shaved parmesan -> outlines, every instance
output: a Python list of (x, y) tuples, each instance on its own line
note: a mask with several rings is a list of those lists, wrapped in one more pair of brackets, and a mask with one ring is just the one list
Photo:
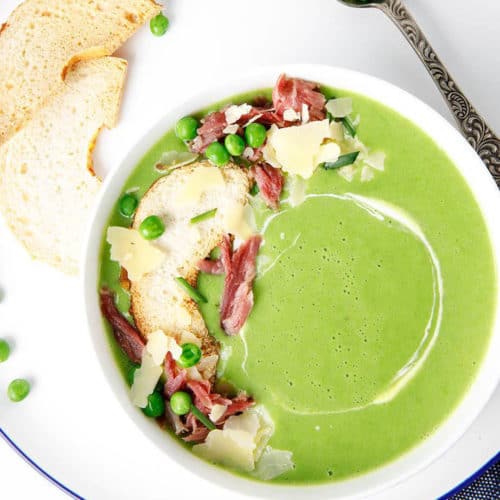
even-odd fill
[(308, 123), (310, 118), (309, 110), (308, 106), (304, 103), (302, 105), (302, 109), (301, 113), (302, 117), (302, 124)]
[(243, 150), (242, 156), (247, 159), (248, 159), (252, 158), (254, 154), (254, 149), (248, 146)]
[(292, 122), (300, 120), (300, 114), (294, 110), (290, 108), (291, 109), (286, 109), (283, 113), (283, 118), (285, 121)]
[(354, 165), (347, 165), (349, 166), (342, 167), (338, 169), (337, 170), (338, 174), (342, 177), (347, 181), (350, 182), (352, 181), (356, 172), (356, 169)]
[(332, 99), (327, 102), (325, 106), (326, 110), (335, 118), (342, 118), (348, 116), (352, 111), (352, 99), (347, 97)]
[(321, 145), (317, 154), (315, 157), (315, 161), (316, 165), (319, 165), (326, 162), (335, 162), (338, 158), (341, 151), (339, 146), (334, 142), (328, 142), (322, 145)]
[(294, 464), (292, 459), (293, 455), (292, 452), (283, 450), (276, 450), (268, 446), (264, 450), (260, 459), (258, 462), (254, 472), (255, 476), (262, 480), (270, 480), (294, 468)]
[(148, 241), (143, 238), (136, 230), (115, 226), (110, 226), (107, 231), (107, 242), (111, 245), (110, 252), (110, 256), (111, 260), (116, 261), (127, 271), (128, 277), (132, 282), (140, 279), (146, 274), (154, 270), (161, 265), (165, 258), (165, 253)]
[(224, 430), (232, 430), (243, 431), (250, 434), (254, 439), (260, 429), (260, 423), (259, 416), (253, 412), (247, 411), (237, 416), (232, 416), (228, 418), (224, 425)]
[(363, 166), (361, 173), (360, 178), (362, 182), (367, 182), (373, 179), (374, 175), (374, 173), (373, 169), (369, 166)]
[(375, 169), (380, 171), (384, 171), (385, 165), (385, 160), (386, 156), (384, 152), (377, 151), (367, 154), (364, 158), (364, 162), (371, 167)]
[(251, 210), (249, 206), (242, 206), (237, 204), (231, 209), (226, 212), (225, 223), (224, 225), (226, 232), (234, 235), (242, 240), (246, 240), (255, 233), (254, 232), (250, 223)]
[(225, 182), (220, 169), (216, 167), (205, 167), (194, 170), (188, 175), (186, 177), (186, 182), (180, 186), (176, 197), (176, 201), (181, 204), (192, 203), (198, 203), (203, 193), (204, 193), (215, 188), (221, 188), (225, 186)]
[(342, 123), (340, 122), (332, 121), (330, 124), (331, 138), (337, 142), (340, 142), (344, 140), (344, 128)]
[(212, 409), (209, 415), (210, 420), (215, 423), (222, 418), (225, 413), (226, 413), (227, 407), (227, 406), (219, 404), (215, 404), (212, 408)]
[(149, 334), (146, 349), (152, 357), (154, 362), (158, 365), (160, 365), (164, 362), (167, 352), (171, 352), (173, 359), (178, 359), (182, 353), (182, 349), (172, 337), (168, 336), (161, 330), (157, 330)]
[(255, 468), (254, 454), (255, 444), (250, 434), (246, 432), (237, 430), (221, 430), (218, 429), (210, 431), (204, 443), (193, 446), (193, 451), (203, 458), (210, 461), (248, 472)]
[(198, 367), (193, 366), (186, 369), (187, 378), (190, 380), (199, 381), (203, 380), (203, 378), (197, 368)]
[(223, 133), (226, 134), (236, 134), (239, 128), (239, 125), (235, 124), (231, 124), (233, 125), (228, 125), (223, 129)]
[(276, 160), (283, 170), (289, 173), (301, 176), (306, 179), (311, 177), (316, 167), (315, 158), (324, 139), (331, 137), (329, 121), (325, 120), (312, 122), (304, 125), (293, 126), (276, 130), (268, 137), (268, 141), (274, 150)]
[(141, 408), (145, 408), (148, 402), (147, 399), (149, 395), (153, 392), (162, 373), (162, 367), (157, 364), (147, 349), (144, 349), (141, 365), (134, 373), (134, 378), (131, 390), (131, 397), (133, 404)]
[[(246, 471), (254, 470), (256, 461), (258, 461), (270, 437), (274, 431), (274, 426), (266, 411), (262, 408), (255, 408), (244, 412), (240, 415), (231, 417), (226, 421), (222, 430), (218, 429), (211, 431), (208, 435), (205, 443), (193, 446), (193, 451), (208, 460)], [(214, 417), (219, 413), (223, 409), (218, 409)]]
[(281, 168), (276, 157), (276, 153), (274, 148), (272, 144), (273, 138), (276, 133), (279, 129), (274, 123), (270, 128), (267, 133), (267, 140), (262, 150), (263, 157), (266, 162), (272, 166), (276, 168)]
[(225, 111), (225, 115), (227, 124), (230, 125), (236, 122), (243, 116), (250, 113), (252, 108), (250, 105), (245, 103), (240, 105), (232, 105), (228, 107)]
[(189, 152), (167, 151), (162, 154), (159, 161), (155, 166), (158, 170), (163, 171), (167, 171), (193, 162), (197, 159), (199, 155), (195, 153)]

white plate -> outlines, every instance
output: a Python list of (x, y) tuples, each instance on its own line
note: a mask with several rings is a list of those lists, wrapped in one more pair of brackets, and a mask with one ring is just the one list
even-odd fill
[[(117, 170), (107, 178), (98, 201), (88, 237), (88, 242), (83, 261), (84, 274), (81, 300), (85, 302), (90, 333), (104, 373), (124, 411), (144, 434), (167, 455), (190, 471), (196, 470), (200, 477), (235, 491), (265, 498), (352, 498), (377, 492), (397, 483), (426, 466), (447, 450), (467, 429), (491, 396), (500, 379), (500, 366), (497, 361), (500, 356), (500, 312), (497, 317), (489, 350), (474, 382), (463, 401), (435, 434), (395, 462), (357, 478), (328, 485), (290, 488), (271, 485), (257, 484), (233, 475), (199, 460), (171, 439), (166, 439), (163, 431), (152, 421), (146, 418), (131, 405), (129, 391), (117, 369), (104, 330), (96, 288), (101, 251), (100, 238), (104, 232), (107, 221), (128, 177), (146, 152), (182, 117), (229, 96), (248, 92), (255, 89), (273, 86), (279, 75), (283, 73), (362, 94), (391, 107), (426, 131), (453, 161), (475, 194), (489, 230), (496, 262), (500, 262), (500, 229), (496, 223), (497, 215), (500, 210), (500, 192), (482, 163), (465, 139), (432, 109), (409, 94), (381, 80), (350, 70), (318, 65), (294, 65), (285, 67), (255, 69), (243, 76), (223, 81), (201, 93), (168, 113), (143, 136), (131, 150)], [(500, 290), (496, 302), (500, 305)]]
[[(0, 231), (0, 287), (6, 290), (6, 299), (0, 303), (1, 335), (14, 340), (14, 351), (10, 360), (0, 368), (0, 426), (37, 464), (76, 493), (87, 498), (191, 498), (200, 495), (208, 499), (234, 499), (239, 497), (185, 472), (161, 453), (142, 436), (114, 402), (114, 397), (100, 374), (84, 324), (84, 318), (77, 300), (78, 284), (29, 259), (2, 225)], [(184, 100), (202, 84), (229, 76), (236, 69), (277, 62), (305, 60), (346, 65), (388, 78), (411, 90), (445, 113), (445, 109), (423, 69), (397, 33), (378, 13), (348, 10), (330, 0), (318, 0), (313, 9), (307, 10), (301, 0), (274, 1), (255, 0), (245, 14), (235, 11), (232, 0), (183, 0), (173, 2), (170, 14), (172, 29), (164, 39), (154, 39), (145, 28), (121, 52), (130, 60), (130, 71), (119, 128), (105, 134), (98, 147), (97, 165), (103, 173), (114, 168), (137, 139), (170, 108)], [(492, 70), (500, 64), (500, 53), (493, 44), (484, 59), (477, 58), (470, 62), (484, 75), (481, 85), (474, 75), (477, 71), (460, 70), (460, 58), (496, 41), (487, 21), (500, 15), (500, 5), (494, 2), (483, 7), (485, 26), (479, 24), (483, 17), (475, 17), (475, 7), (466, 0), (456, 0), (456, 16), (450, 19), (445, 5), (427, 0), (413, 6), (424, 20), (440, 46), (458, 48), (442, 53), (445, 60), (456, 61), (456, 71), (465, 88), (474, 90), (472, 97), (490, 114), (492, 125), (500, 126), (496, 93), (500, 75)], [(500, 394), (498, 390), (484, 412), (457, 445), (431, 467), (380, 496), (378, 500), (435, 498), (455, 486), (500, 450), (497, 420), (500, 409)], [(25, 375), (33, 380), (33, 391), (29, 398), (19, 405), (8, 404), (4, 391), (9, 379)], [(465, 19), (472, 21), (475, 35), (465, 41), (452, 29), (466, 29)], [(0, 460), (11, 460), (13, 471), (18, 458), (1, 444)], [(0, 7), (0, 18), (4, 18), (18, 1), (3, 0)], [(371, 49), (375, 39), (382, 56), (377, 61)], [(2, 461), (3, 481), (10, 480)], [(208, 37), (195, 34), (207, 33), (209, 25), (214, 27)], [(28, 471), (22, 479), (29, 483), (30, 475)], [(353, 50), (353, 38), (360, 50)], [(445, 24), (438, 26), (434, 17)]]

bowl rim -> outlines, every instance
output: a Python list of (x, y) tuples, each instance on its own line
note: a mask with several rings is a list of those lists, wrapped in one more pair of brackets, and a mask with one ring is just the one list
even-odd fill
[(477, 417), (492, 395), (500, 380), (500, 364), (495, 363), (500, 354), (500, 290), (497, 285), (495, 318), (489, 346), (475, 379), (463, 399), (433, 434), (396, 459), (369, 472), (343, 481), (306, 486), (259, 483), (239, 476), (199, 459), (174, 439), (164, 439), (165, 434), (156, 423), (148, 420), (130, 402), (128, 390), (114, 360), (105, 332), (99, 307), (97, 289), (102, 235), (110, 213), (126, 180), (142, 157), (181, 116), (188, 115), (222, 99), (256, 89), (272, 86), (279, 74), (285, 73), (360, 94), (380, 102), (411, 121), (433, 139), (448, 155), (466, 182), (479, 206), (488, 230), (495, 260), (497, 283), (500, 260), (500, 229), (495, 226), (495, 215), (500, 209), (500, 192), (485, 166), (470, 145), (448, 121), (421, 100), (402, 89), (381, 79), (353, 70), (319, 64), (297, 64), (293, 65), (265, 66), (250, 70), (195, 94), (173, 109), (169, 109), (157, 123), (144, 133), (140, 132), (138, 140), (121, 162), (106, 178), (88, 224), (82, 258), (81, 285), (88, 329), (101, 370), (121, 406), (142, 432), (167, 454), (168, 458), (205, 479), (227, 489), (255, 497), (292, 499), (311, 498), (360, 498), (383, 491), (410, 477), (436, 460), (460, 438)]

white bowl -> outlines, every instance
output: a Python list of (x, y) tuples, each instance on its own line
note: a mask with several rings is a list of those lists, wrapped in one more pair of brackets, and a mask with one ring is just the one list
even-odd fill
[[(83, 293), (89, 328), (97, 356), (104, 374), (124, 411), (144, 434), (181, 465), (201, 476), (220, 485), (248, 495), (266, 498), (308, 499), (323, 498), (354, 498), (369, 495), (394, 485), (427, 466), (455, 443), (479, 414), (492, 394), (500, 379), (500, 314), (496, 314), (493, 333), (488, 351), (475, 380), (463, 400), (451, 415), (434, 434), (398, 459), (382, 467), (358, 477), (340, 482), (313, 486), (286, 486), (258, 483), (234, 475), (199, 459), (173, 439), (167, 437), (155, 422), (144, 417), (130, 402), (128, 390), (113, 358), (101, 318), (97, 290), (101, 241), (106, 222), (125, 182), (143, 155), (182, 117), (229, 96), (264, 87), (272, 87), (278, 76), (282, 72), (367, 96), (393, 109), (427, 132), (452, 160), (472, 190), (483, 214), (490, 235), (497, 266), (500, 261), (500, 226), (495, 223), (500, 212), (500, 192), (482, 162), (464, 138), (440, 115), (415, 97), (387, 82), (350, 70), (318, 65), (296, 65), (292, 66), (263, 68), (204, 91), (169, 113), (141, 137), (120, 166), (106, 179), (89, 228), (83, 263)], [(500, 304), (500, 292), (496, 304)]]

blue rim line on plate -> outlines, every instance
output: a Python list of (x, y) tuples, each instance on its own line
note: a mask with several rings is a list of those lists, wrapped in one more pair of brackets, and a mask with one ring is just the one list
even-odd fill
[[(0, 434), (9, 445), (14, 450), (30, 465), (38, 472), (53, 484), (65, 493), (78, 500), (85, 500), (85, 499), (57, 480), (30, 458), (22, 449), (18, 447), (12, 439), (0, 428)], [(438, 498), (437, 500), (445, 500), (468, 486), (477, 479), (490, 467), (500, 460), (500, 452), (491, 459), (471, 476), (444, 495)]]
[(466, 488), (486, 472), (489, 468), (495, 464), (500, 461), (500, 451), (484, 465), (471, 476), (444, 495), (438, 498), (437, 500), (445, 500), (451, 497)]
[(0, 434), (9, 445), (14, 450), (30, 465), (38, 472), (48, 480), (62, 491), (67, 494), (71, 497), (80, 500), (85, 500), (84, 498), (76, 493), (53, 477), (46, 471), (42, 468), (33, 460), (20, 448), (16, 444), (0, 427)]

